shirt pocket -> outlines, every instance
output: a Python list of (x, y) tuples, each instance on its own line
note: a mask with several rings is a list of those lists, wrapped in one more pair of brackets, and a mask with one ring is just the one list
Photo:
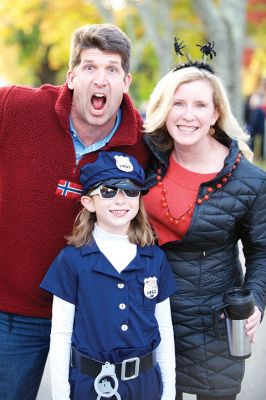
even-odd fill
[(144, 311), (148, 311), (155, 310), (155, 308), (157, 300), (158, 291), (158, 287), (157, 278), (156, 281), (156, 285), (155, 283), (151, 286), (155, 289), (156, 286), (157, 290), (157, 294), (155, 293), (157, 295), (151, 294), (155, 297), (148, 297), (146, 296), (150, 294), (145, 295), (145, 280), (150, 279), (147, 275), (140, 274), (138, 275), (137, 275), (135, 280), (132, 282), (133, 300), (137, 308), (140, 309)]

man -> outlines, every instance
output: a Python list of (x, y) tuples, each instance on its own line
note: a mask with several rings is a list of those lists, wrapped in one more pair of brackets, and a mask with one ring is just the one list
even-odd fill
[(142, 165), (146, 165), (149, 154), (142, 141), (141, 118), (127, 94), (131, 81), (129, 72), (130, 44), (125, 34), (117, 27), (108, 24), (84, 26), (73, 33), (69, 69), (66, 83), (61, 86), (42, 85), (39, 89), (15, 86), (0, 88), (0, 220), (1, 224), (0, 243), (1, 252), (0, 305), (0, 400), (32, 400), (36, 398), (49, 347), (51, 308), (51, 297), (38, 287), (51, 262), (65, 243), (65, 235), (69, 234), (80, 206), (81, 187), (79, 181), (79, 170), (84, 163), (95, 161), (98, 150), (116, 150), (134, 155)]

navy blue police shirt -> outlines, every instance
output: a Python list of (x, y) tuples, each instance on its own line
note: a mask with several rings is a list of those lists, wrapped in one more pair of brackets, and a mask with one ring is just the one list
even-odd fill
[[(176, 289), (176, 284), (169, 265), (162, 250), (156, 246), (137, 247), (137, 252), (136, 256), (123, 271), (119, 273), (99, 249), (94, 240), (89, 245), (79, 248), (72, 246), (65, 247), (55, 259), (41, 283), (41, 287), (60, 298), (75, 305), (75, 313), (72, 340), (72, 344), (77, 350), (90, 357), (103, 362), (108, 361), (114, 364), (130, 357), (142, 356), (156, 348), (161, 340), (155, 313), (156, 302), (161, 302), (173, 294)], [(144, 295), (145, 285), (144, 279), (154, 278), (157, 283), (158, 293), (153, 299)]]

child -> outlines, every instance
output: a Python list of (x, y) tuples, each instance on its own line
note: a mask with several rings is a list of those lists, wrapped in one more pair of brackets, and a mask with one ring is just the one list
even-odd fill
[(82, 167), (80, 176), (84, 195), (80, 198), (83, 208), (77, 216), (67, 247), (62, 250), (52, 264), (40, 286), (54, 295), (50, 355), (53, 400), (94, 400), (104, 398), (128, 400), (175, 400), (175, 355), (169, 298), (175, 291), (176, 285), (164, 254), (154, 243), (154, 238), (143, 207), (142, 192), (144, 193), (144, 171), (134, 158), (125, 154), (116, 152), (100, 152), (97, 161)]

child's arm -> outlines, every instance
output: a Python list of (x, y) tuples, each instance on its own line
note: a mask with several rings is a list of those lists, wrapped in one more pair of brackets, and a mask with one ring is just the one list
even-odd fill
[(68, 379), (69, 377), (70, 351), (74, 317), (75, 307), (72, 303), (67, 302), (56, 296), (53, 297), (52, 322), (50, 350), (50, 366), (51, 378), (52, 394), (53, 400), (70, 400), (70, 388)]
[(170, 304), (169, 298), (156, 304), (155, 315), (158, 322), (161, 337), (161, 341), (156, 351), (156, 357), (161, 370), (163, 383), (163, 395), (161, 400), (175, 400), (175, 348), (174, 341), (173, 328), (171, 316)]

